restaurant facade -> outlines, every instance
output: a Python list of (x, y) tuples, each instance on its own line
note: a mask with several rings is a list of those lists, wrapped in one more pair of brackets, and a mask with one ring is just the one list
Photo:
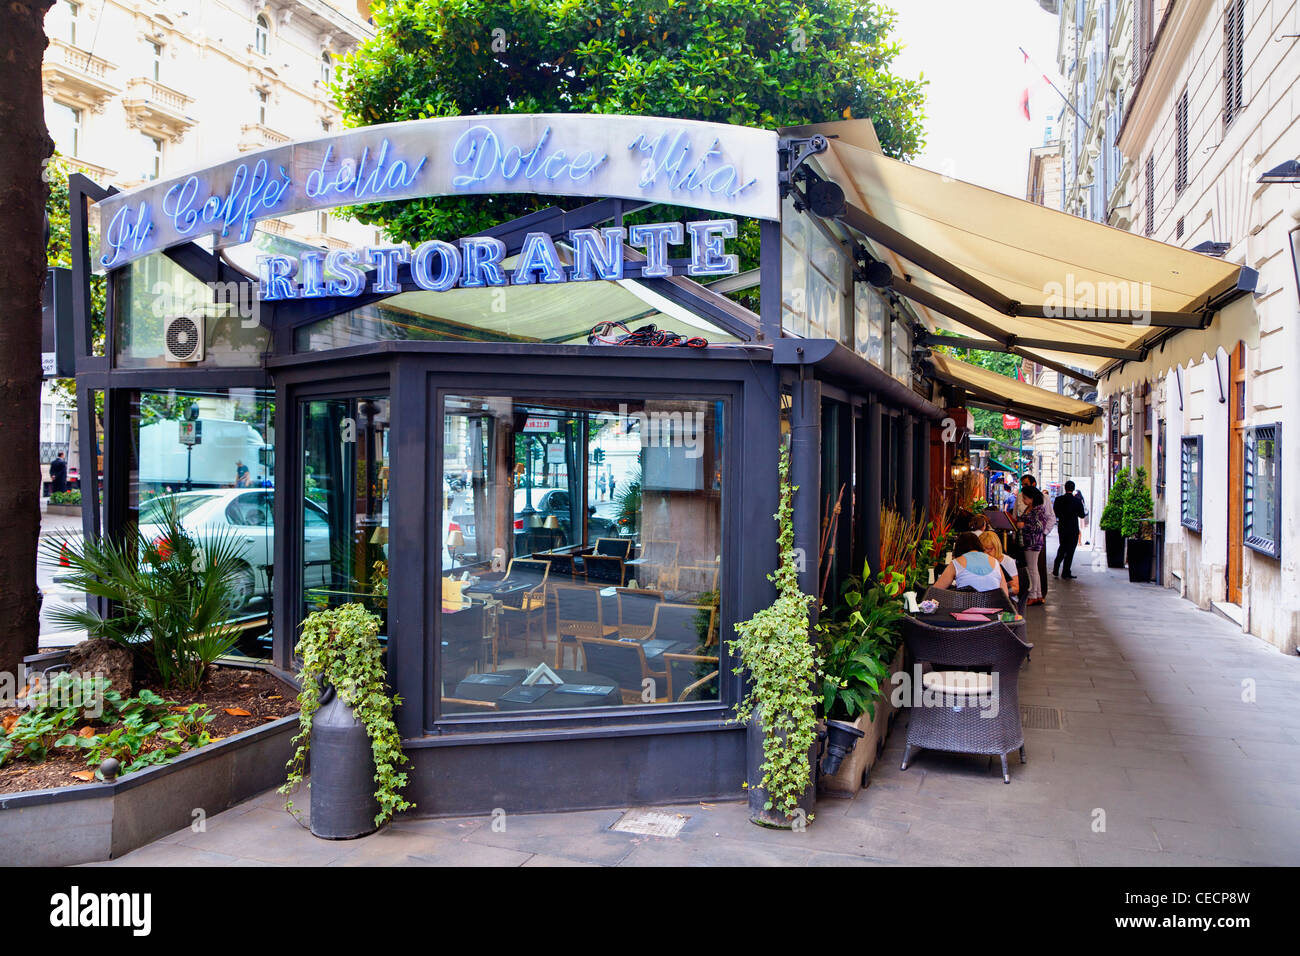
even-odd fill
[[(367, 128), (246, 154), (197, 172), (118, 193), (72, 177), (72, 227), (87, 236), (89, 203), (98, 210), (99, 247), (74, 259), (78, 410), (83, 461), (103, 452), (105, 484), (82, 497), (87, 535), (147, 526), (173, 501), (196, 535), (218, 526), (243, 539), (247, 565), (237, 588), (248, 654), (291, 673), (299, 623), (314, 610), (358, 601), (378, 615), (418, 813), (591, 807), (741, 795), (746, 775), (746, 728), (730, 719), (744, 683), (726, 647), (734, 626), (773, 600), (779, 448), (790, 447), (803, 590), (823, 594), (880, 554), (881, 508), (924, 511), (952, 489), (948, 478), (965, 452), (965, 409), (982, 405), (1058, 425), (1093, 421), (1100, 409), (979, 370), (931, 349), (941, 329), (1086, 376), (1073, 362), (1098, 350), (1087, 322), (1060, 323), (1040, 296), (1061, 260), (1012, 250), (1025, 230), (1079, 250), (1092, 270), (1178, 264), (1184, 272), (1162, 302), (1161, 318), (1218, 307), (1240, 293), (1241, 278), (1218, 262), (1139, 238), (1146, 261), (1076, 228), (1095, 225), (947, 180), (884, 157), (866, 120), (776, 131), (639, 116), (499, 115), (422, 120)], [(439, 195), (535, 195), (537, 211), (470, 236), (353, 248), (295, 246), (266, 227), (279, 217), (362, 203)], [(106, 355), (91, 355), (88, 281), (92, 268), (109, 274)], [(757, 267), (743, 269), (739, 250), (757, 236)], [(95, 430), (96, 392), (103, 396), (103, 429)]]

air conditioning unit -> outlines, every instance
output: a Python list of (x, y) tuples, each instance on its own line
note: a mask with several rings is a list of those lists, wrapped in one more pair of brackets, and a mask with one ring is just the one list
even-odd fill
[(164, 350), (167, 360), (177, 362), (200, 362), (204, 356), (205, 329), (203, 316), (178, 316), (166, 319), (164, 323)]

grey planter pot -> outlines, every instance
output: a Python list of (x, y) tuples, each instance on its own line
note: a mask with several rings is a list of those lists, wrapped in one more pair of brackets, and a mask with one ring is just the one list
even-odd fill
[(751, 784), (747, 791), (750, 821), (761, 826), (783, 829), (799, 829), (812, 818), (816, 800), (815, 776), (819, 744), (815, 740), (809, 752), (810, 776), (806, 787), (798, 803), (798, 808), (795, 817), (787, 817), (778, 811), (763, 808), (768, 798), (767, 792), (757, 785), (762, 778), (763, 748), (764, 736), (756, 718), (751, 718), (747, 725), (747, 750), (746, 773), (747, 781)]

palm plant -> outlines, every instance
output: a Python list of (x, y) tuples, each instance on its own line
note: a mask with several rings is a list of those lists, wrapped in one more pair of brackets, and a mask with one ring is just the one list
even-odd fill
[(50, 616), (63, 630), (85, 630), (90, 637), (107, 639), (150, 657), (165, 688), (198, 689), (207, 666), (233, 648), (240, 631), (233, 621), (233, 580), (242, 568), (243, 543), (225, 531), (207, 532), (199, 543), (184, 529), (173, 501), (160, 508), (161, 535), (150, 541), (135, 528), (118, 540), (52, 535), (42, 540), (41, 549), (47, 559), (67, 565), (65, 581), (72, 588), (109, 601), (110, 612), (105, 616), (91, 609), (66, 604), (53, 609)]

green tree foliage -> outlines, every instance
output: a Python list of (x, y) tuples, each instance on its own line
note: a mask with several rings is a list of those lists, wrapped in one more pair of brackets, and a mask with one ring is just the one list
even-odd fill
[[(49, 239), (46, 249), (47, 266), (72, 266), (72, 236), (70, 218), (69, 170), (65, 161), (56, 153), (48, 160), (43, 173), (49, 187), (46, 209), (49, 223)], [(90, 283), (91, 295), (92, 346), (95, 354), (102, 356), (105, 342), (105, 316), (106, 278), (102, 275), (92, 275)], [(56, 379), (52, 385), (64, 403), (74, 407), (76, 402), (75, 384), (72, 379)], [(97, 244), (98, 240), (92, 232), (90, 243), (92, 250)]]
[(1103, 530), (1122, 530), (1124, 518), (1131, 486), (1130, 469), (1124, 468), (1117, 472), (1108, 494), (1107, 500), (1099, 522), (1099, 527)]
[[(614, 113), (676, 117), (768, 128), (857, 117), (871, 119), (887, 155), (906, 159), (922, 148), (923, 80), (902, 80), (888, 71), (900, 48), (889, 40), (895, 14), (869, 0), (585, 0), (392, 0), (372, 8), (377, 34), (345, 62), (335, 95), (349, 127), (431, 117), (505, 112)], [(455, 239), (553, 203), (528, 194), (436, 198), (366, 205), (352, 210), (361, 221), (382, 225), (397, 240)], [(751, 223), (737, 244), (745, 260), (754, 259), (756, 230)]]
[[(971, 409), (976, 434), (987, 436), (995, 440), (994, 455), (1009, 464), (1013, 464), (1012, 459), (1020, 447), (1021, 439), (1018, 430), (1005, 428), (1002, 423), (1002, 413), (986, 409)], [(934, 349), (969, 364), (976, 365), (1012, 379), (1017, 378), (1023, 361), (1018, 355), (939, 345), (934, 345)], [(940, 335), (949, 334), (941, 331)]]
[(1151, 493), (1147, 483), (1148, 474), (1144, 467), (1138, 467), (1131, 480), (1123, 504), (1120, 530), (1125, 537), (1134, 538), (1148, 538), (1151, 533), (1150, 523), (1153, 517), (1154, 507)]

